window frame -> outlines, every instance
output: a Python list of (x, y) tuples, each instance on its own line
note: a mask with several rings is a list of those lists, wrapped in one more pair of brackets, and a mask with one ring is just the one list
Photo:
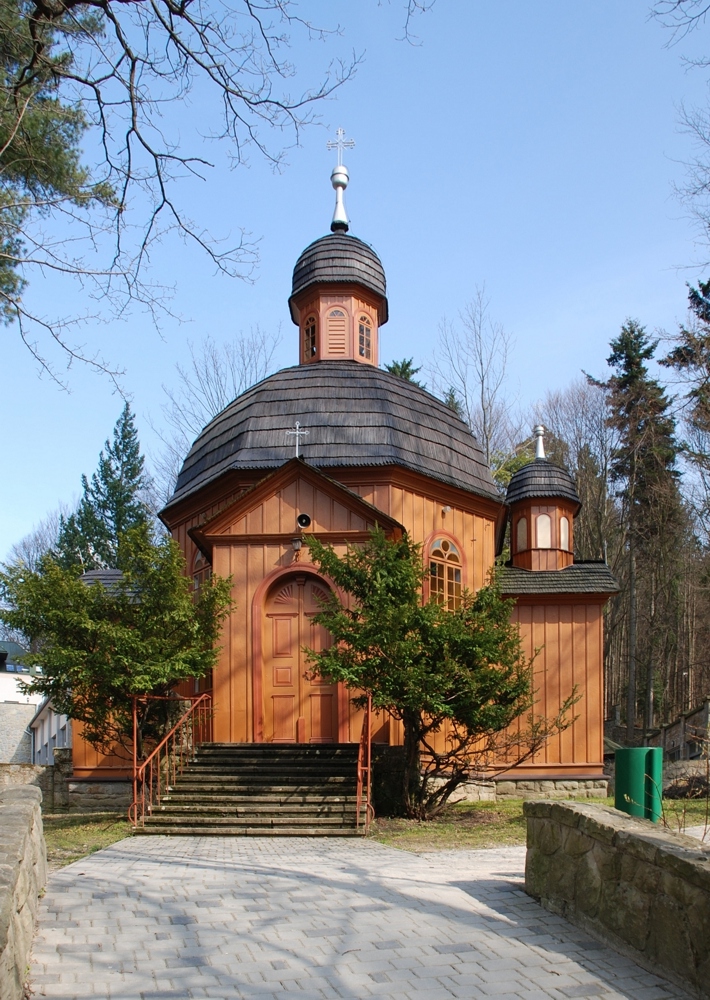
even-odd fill
[[(447, 532), (439, 531), (433, 533), (427, 540), (425, 547), (426, 557), (426, 601), (434, 600), (436, 592), (441, 593), (442, 599), (435, 602), (448, 610), (455, 610), (460, 608), (463, 599), (464, 581), (466, 577), (466, 566), (463, 548), (459, 540)], [(437, 558), (434, 553), (435, 548), (442, 542), (446, 542), (455, 549), (458, 561)], [(443, 568), (444, 572), (439, 578), (442, 583), (443, 590), (434, 589), (433, 585), (432, 569), (433, 565)], [(449, 579), (450, 574), (454, 579)]]

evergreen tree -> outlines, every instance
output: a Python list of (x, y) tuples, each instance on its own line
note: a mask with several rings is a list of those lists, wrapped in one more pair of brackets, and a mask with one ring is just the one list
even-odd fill
[(118, 566), (121, 542), (128, 529), (149, 523), (149, 512), (141, 496), (146, 486), (146, 476), (133, 415), (127, 403), (114, 428), (112, 441), (106, 441), (104, 450), (100, 454), (98, 468), (89, 481), (86, 476), (82, 476), (83, 496), (75, 513), (61, 520), (57, 553), (59, 562), (66, 567), (79, 563), (84, 570)]
[[(653, 359), (658, 342), (651, 340), (643, 327), (635, 320), (627, 320), (618, 337), (612, 340), (608, 363), (615, 373), (605, 382), (593, 382), (607, 391), (608, 425), (616, 432), (617, 442), (611, 456), (610, 475), (623, 506), (623, 520), (626, 526), (626, 553), (628, 561), (628, 629), (627, 739), (632, 742), (637, 712), (637, 671), (640, 650), (645, 663), (646, 729), (653, 725), (653, 693), (660, 648), (658, 619), (659, 595), (666, 597), (674, 590), (673, 550), (675, 541), (684, 529), (684, 519), (678, 490), (675, 466), (679, 448), (675, 435), (675, 421), (670, 411), (670, 401), (660, 383), (649, 375), (647, 363)], [(639, 611), (644, 618), (642, 651), (639, 647)], [(641, 609), (639, 603), (641, 589), (643, 598)]]
[[(118, 746), (130, 749), (133, 734), (132, 696), (148, 694), (168, 696), (182, 680), (202, 677), (217, 664), (221, 626), (231, 608), (230, 582), (212, 575), (195, 594), (178, 544), (167, 535), (154, 542), (146, 523), (130, 528), (123, 534), (119, 565), (124, 575), (110, 586), (82, 581), (80, 565), (62, 567), (50, 554), (42, 556), (36, 570), (17, 563), (0, 570), (0, 620), (20, 633), (32, 647), (31, 661), (43, 669), (28, 689), (52, 699), (55, 710), (83, 723), (83, 738), (102, 753)], [(161, 710), (162, 702), (151, 702), (140, 708), (139, 739), (161, 737), (170, 717)]]
[(414, 376), (421, 370), (421, 366), (415, 368), (413, 365), (413, 358), (405, 358), (400, 361), (395, 361), (385, 365), (385, 369), (390, 373), (411, 382), (420, 387), (424, 387), (422, 383), (415, 380)]
[(452, 611), (433, 601), (422, 603), (423, 567), (420, 548), (407, 539), (388, 540), (379, 528), (364, 545), (350, 547), (343, 557), (311, 535), (306, 538), (313, 562), (343, 592), (350, 595), (351, 603), (345, 607), (334, 593), (313, 620), (327, 629), (334, 641), (325, 651), (307, 651), (318, 675), (346, 685), (361, 699), (363, 691), (371, 695), (374, 708), (390, 713), (404, 725), (403, 807), (410, 817), (426, 821), (440, 812), (453, 792), (473, 772), (499, 767), (502, 759), (511, 767), (539, 751), (551, 735), (559, 733), (573, 721), (569, 714), (576, 697), (567, 698), (555, 720), (537, 715), (530, 665), (523, 652), (518, 628), (510, 621), (510, 603), (502, 598), (495, 585), (483, 587), (474, 595), (466, 591), (460, 607)]
[(460, 419), (465, 420), (465, 414), (463, 405), (456, 391), (453, 387), (449, 387), (444, 396), (443, 401)]

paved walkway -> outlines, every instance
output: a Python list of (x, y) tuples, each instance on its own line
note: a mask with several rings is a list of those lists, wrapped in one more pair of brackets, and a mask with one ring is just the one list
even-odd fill
[(185, 1000), (189, 998), (316, 1000), (380, 997), (400, 1000), (442, 1000), (452, 998), (492, 998), (496, 1000), (566, 1000), (603, 997), (607, 1000), (686, 1000), (687, 994), (604, 947), (562, 919), (545, 911), (522, 892), (523, 848), (414, 855), (368, 842), (286, 839), (134, 837), (54, 873), (43, 903), (31, 977), (36, 997), (126, 1000)]

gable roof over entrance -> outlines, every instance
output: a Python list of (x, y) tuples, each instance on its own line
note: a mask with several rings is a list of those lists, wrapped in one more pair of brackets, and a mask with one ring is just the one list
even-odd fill
[(203, 553), (211, 559), (213, 544), (228, 539), (253, 540), (258, 537), (287, 540), (302, 534), (296, 519), (299, 514), (307, 514), (310, 522), (302, 535), (313, 534), (326, 540), (361, 541), (378, 525), (388, 534), (400, 534), (405, 530), (401, 524), (364, 500), (357, 494), (331, 479), (302, 460), (293, 458), (276, 472), (266, 477), (200, 526), (189, 530), (190, 536)]

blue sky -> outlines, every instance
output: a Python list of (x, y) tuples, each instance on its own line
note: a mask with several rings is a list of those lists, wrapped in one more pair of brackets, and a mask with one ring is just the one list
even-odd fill
[[(333, 54), (365, 53), (356, 77), (320, 108), (321, 124), (308, 130), (277, 173), (252, 152), (249, 164), (230, 171), (221, 149), (206, 150), (216, 164), (207, 182), (186, 181), (179, 190), (190, 214), (220, 236), (245, 230), (259, 240), (260, 264), (254, 283), (222, 278), (194, 250), (168, 238), (151, 256), (151, 278), (176, 287), (172, 310), (182, 319), (167, 319), (160, 335), (140, 311), (123, 320), (87, 328), (84, 337), (126, 368), (124, 385), (136, 413), (141, 440), (148, 453), (158, 445), (148, 419), (160, 425), (161, 384), (175, 384), (174, 362), (186, 360), (188, 343), (209, 335), (222, 342), (255, 325), (283, 332), (277, 367), (296, 363), (296, 337), (286, 309), (293, 263), (306, 244), (328, 231), (333, 202), (326, 141), (341, 124), (358, 144), (346, 157), (352, 180), (346, 196), (352, 232), (375, 246), (387, 272), (391, 319), (381, 335), (382, 361), (413, 355), (418, 364), (430, 358), (441, 318), (453, 318), (484, 282), (494, 318), (515, 336), (509, 389), (524, 404), (567, 384), (583, 370), (603, 375), (609, 342), (629, 315), (653, 330), (672, 331), (686, 315), (686, 282), (707, 273), (691, 266), (704, 259), (693, 222), (674, 194), (674, 184), (682, 184), (693, 147), (678, 125), (680, 106), (707, 102), (707, 75), (687, 69), (682, 58), (710, 51), (710, 26), (668, 49), (669, 34), (648, 16), (649, 0), (538, 0), (441, 0), (416, 25), (420, 46), (401, 42), (402, 2), (302, 0), (302, 8), (342, 25), (342, 34), (328, 42), (298, 42), (290, 55), (299, 67), (317, 72)], [(0, 502), (0, 557), (55, 504), (77, 497), (82, 472), (90, 474), (123, 404), (105, 379), (76, 369), (68, 373), (69, 394), (38, 377), (36, 366), (11, 326), (0, 338), (5, 424), (1, 447), (5, 485)], [(199, 121), (206, 95), (197, 92), (188, 110), (175, 105), (166, 112), (169, 121)], [(36, 280), (29, 294), (35, 305), (70, 293)]]

